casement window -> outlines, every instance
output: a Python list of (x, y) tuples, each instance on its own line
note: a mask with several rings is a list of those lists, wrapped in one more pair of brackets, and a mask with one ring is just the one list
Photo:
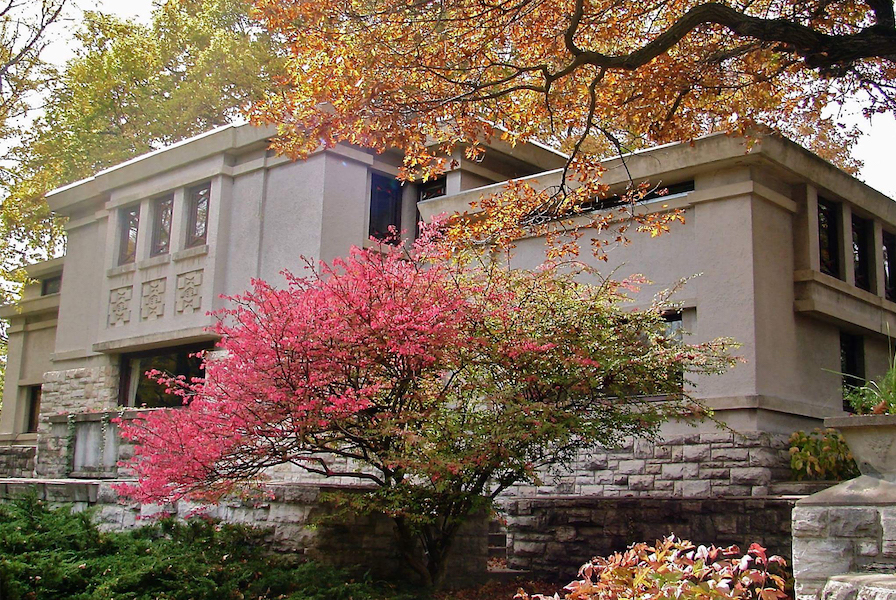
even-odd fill
[(887, 231), (883, 231), (883, 241), (882, 245), (883, 255), (885, 298), (896, 303), (896, 235)]
[(187, 192), (188, 213), (187, 224), (187, 233), (185, 247), (189, 248), (191, 247), (203, 245), (207, 243), (209, 209), (210, 203), (210, 183), (207, 183), (191, 188)]
[(400, 234), (401, 226), (402, 187), (400, 182), (392, 177), (376, 173), (371, 173), (371, 184), (369, 226), (369, 235), (377, 239), (389, 239), (393, 237), (392, 229)]
[(34, 386), (29, 386), (27, 390), (27, 408), (25, 428), (25, 433), (34, 433), (38, 431), (41, 404), (42, 388), (39, 384)]
[(121, 265), (134, 262), (136, 258), (137, 240), (139, 225), (139, 205), (135, 205), (124, 208), (120, 210), (120, 227), (119, 250), (119, 257), (118, 264)]
[(62, 275), (50, 277), (41, 280), (41, 296), (45, 296), (60, 293), (61, 289)]
[[(862, 336), (841, 332), (840, 337), (841, 373), (844, 396), (851, 389), (865, 384), (864, 340)], [(848, 412), (852, 412), (852, 408), (844, 398), (843, 409)]]
[(852, 215), (852, 239), (855, 282), (856, 286), (867, 291), (872, 291), (872, 238), (872, 221)]
[(840, 208), (838, 204), (819, 198), (818, 203), (818, 237), (820, 264), (821, 272), (834, 277), (842, 278), (840, 266)]
[(119, 393), (119, 402), (120, 406), (155, 408), (176, 407), (183, 406), (185, 400), (180, 396), (166, 392), (166, 387), (146, 376), (147, 371), (156, 370), (174, 376), (184, 376), (188, 382), (193, 378), (204, 376), (201, 358), (194, 355), (198, 352), (212, 348), (212, 344), (186, 346), (139, 353), (121, 355), (121, 379)]
[(152, 236), (150, 256), (157, 256), (169, 253), (170, 249), (171, 226), (172, 220), (174, 198), (172, 194), (154, 199), (152, 206)]

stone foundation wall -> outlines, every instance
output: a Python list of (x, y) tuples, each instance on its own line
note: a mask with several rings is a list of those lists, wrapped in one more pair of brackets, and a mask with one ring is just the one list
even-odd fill
[(30, 478), (34, 476), (35, 462), (35, 446), (0, 446), (0, 473), (3, 477)]
[(571, 581), (581, 565), (595, 556), (602, 556), (624, 550), (633, 542), (654, 540), (672, 534), (699, 544), (738, 545), (743, 551), (754, 541), (789, 560), (791, 552), (790, 515), (795, 500), (783, 498), (626, 498), (564, 497), (560, 498), (525, 498), (508, 500), (503, 504), (507, 522), (508, 546), (508, 568), (532, 570), (535, 575), (559, 581)]
[(794, 509), (792, 517), (794, 572), (797, 600), (818, 600), (829, 577), (843, 574), (866, 571), (880, 571), (896, 573), (896, 484), (866, 476), (861, 476), (799, 501)]
[[(78, 512), (92, 507), (96, 523), (104, 530), (125, 530), (141, 526), (162, 513), (184, 518), (200, 514), (230, 522), (264, 528), (269, 531), (268, 541), (272, 549), (283, 552), (295, 552), (316, 560), (339, 566), (360, 566), (380, 577), (413, 577), (403, 565), (393, 537), (394, 524), (389, 518), (357, 516), (337, 524), (317, 524), (318, 517), (330, 514), (331, 510), (321, 499), (321, 492), (341, 490), (350, 493), (359, 493), (334, 486), (316, 486), (296, 484), (275, 484), (268, 486), (268, 494), (255, 500), (233, 500), (209, 507), (183, 502), (163, 507), (120, 501), (109, 481), (60, 481), (0, 479), (0, 502), (35, 491), (42, 500), (67, 506)], [(487, 519), (484, 514), (465, 525), (452, 551), (448, 566), (452, 584), (478, 583), (485, 578), (487, 563)]]
[(608, 451), (593, 451), (580, 457), (568, 471), (545, 476), (545, 486), (517, 486), (507, 492), (508, 496), (527, 497), (542, 495), (582, 495), (608, 497), (725, 497), (767, 496), (773, 483), (790, 479), (788, 436), (761, 432), (734, 433), (730, 432), (712, 432), (668, 437), (658, 442), (641, 439), (629, 439), (620, 448)]
[(62, 414), (98, 411), (112, 409), (117, 406), (119, 383), (119, 368), (115, 365), (108, 364), (100, 366), (46, 372), (43, 377), (40, 422), (38, 429), (37, 453), (35, 470), (38, 477), (66, 477), (71, 469), (69, 457), (69, 432), (66, 426), (54, 425), (50, 423), (50, 417)]

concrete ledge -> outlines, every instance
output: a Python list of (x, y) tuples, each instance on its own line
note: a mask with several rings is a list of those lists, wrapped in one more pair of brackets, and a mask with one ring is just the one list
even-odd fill
[(896, 484), (872, 477), (863, 475), (797, 501), (797, 506), (896, 506)]

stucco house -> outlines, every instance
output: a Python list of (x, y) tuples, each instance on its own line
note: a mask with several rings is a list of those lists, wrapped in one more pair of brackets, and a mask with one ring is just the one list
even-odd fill
[[(18, 304), (0, 309), (9, 324), (9, 354), (0, 425), (0, 474), (10, 477), (114, 479), (122, 451), (110, 418), (135, 407), (170, 407), (174, 400), (141, 374), (152, 367), (190, 376), (199, 369), (190, 352), (214, 345), (208, 312), (223, 306), (219, 295), (238, 293), (255, 277), (277, 282), (281, 269), (301, 270), (301, 256), (330, 260), (394, 225), (409, 231), (419, 216), (469, 209), (469, 203), (512, 178), (530, 178), (539, 186), (555, 185), (566, 157), (535, 144), (511, 146), (495, 141), (480, 163), (458, 157), (457, 166), (436, 182), (400, 185), (395, 179), (401, 156), (340, 146), (296, 163), (271, 154), (266, 145), (272, 130), (243, 125), (224, 127), (127, 162), (50, 193), (51, 210), (67, 218), (67, 256), (26, 268), (33, 281)], [(689, 143), (662, 146), (606, 162), (608, 184), (622, 189), (631, 177), (668, 187), (671, 193), (644, 203), (642, 211), (684, 210), (685, 223), (656, 239), (635, 236), (631, 244), (610, 248), (607, 268), (622, 276), (640, 272), (653, 282), (635, 297), (635, 306), (648, 304), (655, 292), (698, 273), (676, 297), (678, 311), (669, 313), (670, 326), (684, 328), (695, 342), (723, 336), (737, 339), (744, 362), (724, 375), (694, 381), (697, 394), (731, 430), (708, 423), (695, 428), (670, 423), (659, 442), (634, 440), (623, 448), (584, 454), (571, 471), (545, 480), (543, 488), (519, 487), (516, 496), (572, 494), (608, 497), (759, 497), (771, 494), (774, 483), (788, 478), (785, 442), (792, 430), (820, 427), (823, 417), (842, 414), (843, 379), (880, 376), (888, 367), (889, 336), (896, 335), (896, 203), (788, 140), (766, 136), (748, 150), (742, 139), (715, 134)], [(540, 239), (523, 240), (513, 260), (517, 266), (534, 266), (543, 259)]]

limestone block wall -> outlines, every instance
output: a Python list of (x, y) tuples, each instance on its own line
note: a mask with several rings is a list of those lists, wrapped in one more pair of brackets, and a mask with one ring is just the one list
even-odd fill
[(510, 497), (528, 497), (546, 495), (562, 496), (571, 494), (610, 497), (719, 497), (768, 496), (771, 483), (790, 480), (788, 436), (761, 432), (738, 433), (721, 431), (668, 437), (658, 442), (642, 439), (628, 439), (620, 448), (607, 451), (593, 451), (581, 456), (568, 470), (558, 471), (556, 475), (546, 474), (542, 486), (517, 486), (507, 492)]
[[(321, 498), (321, 493), (339, 490), (356, 493), (339, 487), (293, 484), (268, 485), (265, 495), (253, 499), (232, 499), (215, 506), (201, 506), (185, 502), (162, 507), (121, 501), (109, 482), (95, 480), (37, 481), (0, 479), (0, 502), (35, 491), (40, 499), (70, 507), (76, 511), (94, 508), (93, 518), (104, 530), (126, 530), (146, 524), (161, 513), (186, 518), (200, 514), (232, 523), (239, 523), (266, 529), (271, 548), (278, 551), (299, 553), (309, 558), (340, 566), (360, 566), (380, 577), (408, 577), (393, 538), (394, 523), (386, 517), (355, 516), (338, 524), (316, 524), (319, 517), (329, 514), (331, 509)], [(484, 514), (468, 522), (461, 532), (449, 560), (452, 583), (464, 584), (477, 582), (485, 577), (487, 562), (487, 520)]]
[(35, 471), (38, 477), (66, 477), (70, 471), (69, 448), (70, 437), (67, 425), (50, 423), (50, 417), (62, 414), (96, 411), (111, 409), (117, 406), (119, 383), (119, 370), (116, 364), (104, 364), (95, 366), (57, 371), (45, 372), (42, 387), (41, 412), (38, 435)]
[(564, 582), (572, 579), (580, 566), (595, 556), (603, 556), (625, 549), (634, 542), (643, 541), (651, 542), (672, 534), (698, 544), (737, 545), (744, 551), (753, 542), (757, 542), (789, 560), (791, 547), (790, 518), (794, 500), (785, 498), (602, 498), (583, 496), (549, 498), (521, 498), (504, 502), (508, 540), (508, 567), (533, 571), (535, 575)]
[(6, 477), (29, 478), (34, 476), (35, 462), (35, 446), (0, 446), (0, 474)]
[(794, 573), (797, 600), (818, 600), (829, 577), (842, 574), (866, 571), (896, 572), (896, 485), (866, 476), (862, 476), (804, 499), (797, 503), (792, 516)]

